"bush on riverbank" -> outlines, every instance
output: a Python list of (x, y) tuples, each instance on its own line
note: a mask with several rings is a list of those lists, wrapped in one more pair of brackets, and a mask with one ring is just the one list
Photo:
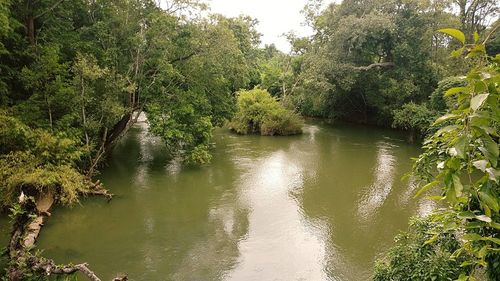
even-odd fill
[(32, 129), (17, 119), (0, 111), (0, 210), (12, 205), (17, 202), (17, 198), (23, 191), (26, 195), (33, 196), (44, 194), (52, 194), (59, 203), (67, 205), (77, 202), (79, 194), (87, 192), (91, 184), (88, 178), (79, 171), (76, 164), (84, 153), (75, 141), (63, 136), (57, 136), (41, 129)]
[(229, 123), (229, 128), (239, 134), (258, 134), (270, 136), (275, 135), (292, 135), (302, 133), (302, 127), (304, 123), (303, 119), (297, 114), (287, 109), (282, 105), (265, 90), (256, 88), (252, 90), (242, 91), (238, 92), (238, 110), (234, 117)]
[[(415, 218), (410, 223), (409, 230), (398, 235), (395, 240), (395, 246), (391, 248), (385, 259), (377, 261), (373, 281), (398, 280), (456, 280), (463, 271), (470, 272), (470, 267), (465, 266), (461, 268), (461, 264), (467, 260), (467, 256), (454, 257), (454, 252), (460, 248), (459, 242), (453, 233), (444, 231), (444, 227), (438, 223), (432, 221), (432, 218)], [(436, 237), (432, 233), (439, 233)], [(430, 244), (428, 241), (434, 241)]]

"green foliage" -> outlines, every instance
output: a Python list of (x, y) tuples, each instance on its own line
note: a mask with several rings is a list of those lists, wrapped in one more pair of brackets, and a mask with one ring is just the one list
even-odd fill
[[(148, 60), (145, 67), (155, 76), (139, 81), (146, 85), (143, 89), (144, 110), (147, 114), (152, 133), (162, 138), (173, 156), (180, 156), (186, 163), (207, 163), (211, 157), (209, 152), (212, 127), (223, 125), (233, 115), (235, 108), (234, 92), (238, 89), (247, 87), (253, 78), (252, 70), (255, 66), (254, 52), (259, 39), (254, 29), (255, 22), (246, 16), (230, 19), (216, 15), (201, 24), (190, 23), (185, 25), (170, 16), (160, 13), (153, 16), (158, 25), (149, 30), (147, 36), (153, 38), (149, 52)], [(176, 44), (169, 43), (173, 37)]]
[(0, 111), (0, 154), (6, 154), (12, 151), (18, 151), (26, 149), (29, 139), (29, 135), (30, 131), (28, 127), (21, 122), (15, 118), (7, 115), (6, 112)]
[[(0, 39), (3, 39), (11, 30), (10, 24), (9, 22), (10, 12), (9, 8), (10, 4), (10, 1), (4, 0), (0, 1)], [(4, 44), (0, 41), (0, 53), (5, 52), (5, 48)]]
[(256, 89), (238, 92), (238, 110), (229, 124), (229, 128), (240, 134), (250, 134), (259, 133), (262, 135), (290, 135), (302, 133), (303, 120), (295, 113), (285, 108), (265, 90), (254, 88)]
[[(163, 138), (173, 157), (180, 155), (188, 162), (208, 163), (212, 127), (223, 125), (235, 111), (235, 91), (258, 83), (257, 59), (260, 34), (255, 29), (257, 22), (249, 17), (226, 18), (220, 15), (198, 17), (197, 12), (206, 9), (206, 4), (196, 0), (172, 0), (164, 7), (151, 0), (85, 1), (28, 1), (0, 2), (0, 42), (6, 49), (0, 48), (0, 81), (1, 105), (7, 107), (16, 118), (30, 127), (45, 129), (56, 135), (61, 133), (78, 141), (86, 153), (77, 164), (79, 169), (92, 174), (106, 151), (119, 136), (132, 112), (143, 110), (147, 112), (153, 133)], [(9, 152), (10, 148), (5, 147), (3, 153)]]
[(78, 202), (79, 195), (89, 190), (90, 184), (87, 178), (70, 165), (64, 164), (55, 165), (47, 163), (30, 152), (17, 152), (6, 155), (0, 158), (0, 166), (2, 169), (0, 176), (1, 183), (0, 188), (0, 200), (2, 208), (11, 205), (17, 201), (17, 198), (22, 191), (26, 194), (31, 194), (35, 195), (44, 194), (52, 194), (58, 202), (63, 205), (69, 205)]
[(442, 80), (438, 83), (438, 87), (433, 91), (430, 97), (429, 104), (432, 109), (441, 113), (443, 113), (450, 109), (454, 108), (455, 106), (453, 98), (449, 97), (450, 96), (445, 95), (447, 91), (453, 88), (465, 86), (463, 79), (456, 77), (447, 77)]
[[(69, 75), (69, 63), (60, 63), (59, 48), (54, 45), (49, 45), (41, 48), (35, 56), (36, 58), (32, 65), (22, 68), (21, 73), (21, 79), (26, 90), (33, 93), (26, 102), (25, 106), (18, 107), (19, 113), (23, 121), (30, 125), (36, 124), (40, 127), (48, 128), (52, 129), (57, 120), (69, 112), (68, 105), (74, 96), (73, 90), (70, 86)], [(43, 121), (46, 121), (45, 125)]]
[[(464, 256), (455, 259), (454, 254), (460, 247), (460, 243), (453, 232), (449, 232), (444, 229), (440, 223), (433, 222), (431, 218), (415, 218), (410, 221), (409, 229), (405, 232), (398, 235), (395, 239), (395, 246), (392, 247), (384, 259), (380, 260), (376, 263), (373, 280), (378, 281), (396, 280), (400, 281), (427, 280), (434, 280), (439, 281), (456, 280), (464, 269), (459, 266), (468, 259)], [(429, 243), (431, 238), (433, 242)]]
[[(260, 34), (255, 30), (256, 20), (245, 16), (230, 18), (219, 15), (200, 14), (208, 7), (203, 0), (175, 0), (166, 2), (147, 0), (78, 0), (70, 1), (48, 0), (0, 0), (0, 209), (14, 204), (21, 193), (36, 198), (40, 195), (52, 194), (58, 204), (67, 205), (77, 202), (79, 195), (93, 187), (91, 179), (113, 145), (126, 130), (136, 114), (145, 111), (152, 133), (162, 138), (172, 157), (179, 157), (187, 164), (201, 164), (209, 162), (212, 131), (215, 126), (221, 126), (232, 117), (236, 108), (235, 92), (240, 89), (251, 88), (260, 82), (257, 57)], [(33, 280), (41, 280), (39, 274), (33, 274)]]
[[(439, 130), (425, 141), (424, 146), (425, 151), (417, 160), (414, 167), (415, 174), (419, 176), (425, 185), (420, 192), (425, 192), (430, 184), (441, 187), (442, 192), (438, 199), (449, 204), (450, 208), (437, 212), (436, 218), (443, 223), (452, 224), (456, 230), (466, 233), (461, 237), (462, 242), (456, 256), (464, 255), (471, 256), (463, 266), (485, 267), (492, 271), (498, 272), (498, 263), (489, 263), (497, 257), (500, 250), (500, 172), (498, 168), (499, 163), (500, 95), (500, 55), (493, 58), (486, 57), (484, 46), (479, 42), (473, 45), (463, 45), (468, 60), (474, 60), (475, 67), (462, 79), (463, 86), (446, 90), (445, 95), (454, 99), (454, 107), (446, 114), (437, 119), (434, 124)], [(465, 274), (461, 280), (468, 280)]]
[(394, 110), (394, 116), (393, 127), (411, 131), (411, 132), (415, 132), (422, 137), (426, 132), (435, 118), (435, 113), (427, 108), (426, 104), (417, 104), (410, 102), (411, 103), (404, 104), (401, 109)]
[(150, 126), (150, 131), (163, 139), (169, 151), (173, 153), (173, 156), (180, 156), (185, 162), (193, 164), (196, 163), (203, 164), (209, 162), (211, 157), (208, 151), (212, 134), (212, 124), (210, 118), (202, 115), (203, 109), (196, 107), (203, 103), (197, 101), (193, 93), (187, 92), (179, 92), (175, 99), (169, 102), (175, 102), (176, 105), (167, 107), (158, 103), (151, 103), (145, 108)]
[(60, 136), (55, 136), (44, 130), (32, 130), (13, 117), (2, 114), (0, 118), (0, 140), (8, 143), (8, 154), (4, 151), (0, 157), (0, 208), (12, 205), (22, 191), (26, 194), (35, 196), (41, 194), (51, 193), (61, 204), (72, 204), (78, 200), (78, 193), (87, 191), (90, 185), (89, 180), (77, 170), (75, 165), (84, 154), (73, 140)]
[(426, 3), (417, 0), (403, 1), (374, 1), (343, 1), (340, 5), (332, 4), (315, 16), (314, 25), (316, 33), (302, 57), (301, 70), (296, 79), (298, 82), (292, 93), (294, 106), (305, 114), (389, 126), (393, 123), (395, 110), (400, 110), (402, 106), (409, 103), (422, 104), (426, 102), (429, 94), (434, 88), (438, 80), (437, 70), (432, 61), (432, 31), (442, 18), (437, 16), (446, 13), (443, 8), (435, 10)]

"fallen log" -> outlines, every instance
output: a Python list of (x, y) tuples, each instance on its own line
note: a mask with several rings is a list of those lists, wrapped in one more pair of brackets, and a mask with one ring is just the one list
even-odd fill
[[(41, 257), (31, 252), (34, 247), (44, 221), (45, 217), (50, 216), (49, 211), (54, 202), (54, 197), (50, 194), (42, 195), (36, 200), (30, 197), (26, 198), (22, 193), (19, 204), (20, 210), (16, 215), (14, 219), (14, 228), (6, 253), (11, 261), (10, 265), (7, 270), (7, 276), (9, 281), (20, 281), (25, 280), (27, 275), (36, 274), (41, 276), (60, 275), (71, 275), (80, 272), (92, 281), (102, 281), (89, 267), (87, 263), (72, 265), (57, 265), (53, 260)], [(99, 181), (95, 184), (96, 190), (92, 193), (106, 196), (110, 200), (113, 196), (105, 190)], [(113, 278), (113, 281), (123, 281), (128, 280), (127, 276)]]

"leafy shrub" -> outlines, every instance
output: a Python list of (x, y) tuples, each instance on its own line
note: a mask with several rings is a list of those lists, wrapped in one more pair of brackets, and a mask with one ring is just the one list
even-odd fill
[(410, 131), (410, 141), (413, 141), (416, 136), (422, 136), (427, 131), (435, 117), (435, 113), (427, 108), (425, 104), (417, 104), (410, 102), (411, 103), (404, 104), (401, 109), (393, 110), (393, 127), (402, 129)]
[(89, 180), (72, 166), (67, 164), (57, 165), (50, 164), (29, 152), (17, 152), (6, 155), (0, 158), (0, 208), (9, 206), (16, 202), (17, 198), (22, 190), (26, 195), (35, 196), (39, 194), (52, 194), (58, 202), (64, 205), (69, 205), (77, 202), (79, 193), (84, 192), (89, 190), (90, 184)]
[(444, 94), (450, 89), (456, 87), (460, 87), (465, 86), (464, 80), (459, 77), (449, 77), (445, 78), (438, 83), (438, 87), (434, 90), (430, 97), (430, 103), (431, 109), (441, 112), (445, 112), (449, 109), (454, 108), (455, 102), (452, 97), (448, 97)]
[(5, 112), (0, 111), (0, 154), (4, 154), (12, 151), (16, 151), (20, 150), (25, 149), (28, 141), (29, 135), (29, 128), (21, 122), (15, 118), (7, 116)]
[[(444, 231), (443, 227), (429, 218), (415, 218), (411, 220), (408, 231), (400, 234), (395, 239), (395, 244), (384, 259), (377, 261), (375, 268), (374, 281), (379, 281), (396, 280), (400, 281), (411, 280), (433, 280), (437, 281), (446, 280), (456, 280), (464, 269), (460, 265), (466, 260), (464, 256), (460, 258), (454, 258), (453, 253), (460, 248), (457, 240), (454, 234)], [(434, 241), (430, 244), (426, 241)], [(435, 233), (440, 235), (434, 236)]]
[(238, 92), (238, 110), (231, 122), (229, 122), (229, 128), (234, 131), (240, 134), (249, 134), (258, 133), (262, 135), (290, 135), (302, 133), (303, 120), (299, 115), (285, 108), (265, 90), (256, 88), (256, 89)]
[(68, 204), (78, 202), (78, 193), (88, 191), (90, 184), (89, 179), (78, 171), (76, 164), (84, 153), (73, 140), (60, 136), (55, 135), (41, 129), (33, 130), (17, 119), (0, 112), (0, 143), (3, 147), (0, 151), (0, 209), (13, 204), (22, 191), (28, 195), (35, 196), (39, 194), (51, 193), (59, 203)]

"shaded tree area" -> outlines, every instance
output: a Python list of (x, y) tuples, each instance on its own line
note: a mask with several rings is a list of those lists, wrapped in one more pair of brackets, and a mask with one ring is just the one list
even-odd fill
[(234, 113), (236, 105), (235, 91), (260, 84), (260, 75), (256, 67), (257, 48), (260, 36), (255, 30), (256, 21), (248, 17), (229, 18), (205, 13), (206, 3), (196, 0), (155, 1), (151, 0), (74, 0), (1, 0), (0, 6), (0, 209), (13, 213), (14, 233), (6, 254), (10, 259), (7, 275), (8, 280), (38, 280), (51, 274), (67, 275), (79, 271), (96, 280), (87, 265), (59, 266), (33, 253), (31, 249), (44, 219), (49, 215), (44, 202), (65, 205), (75, 204), (82, 195), (102, 195), (111, 197), (99, 182), (93, 179), (113, 145), (143, 111), (147, 114), (152, 133), (163, 139), (172, 157), (187, 163), (206, 163), (211, 159), (209, 153), (212, 129), (225, 123)]
[[(321, 0), (310, 0), (303, 11), (307, 23), (314, 29), (314, 36), (302, 38), (288, 34), (292, 48), (290, 54), (274, 54), (271, 60), (265, 62), (263, 84), (269, 92), (283, 99), (287, 105), (297, 109), (304, 115), (330, 118), (397, 128), (410, 131), (410, 140), (425, 134), (431, 120), (439, 114), (430, 98), (441, 79), (461, 74), (458, 70), (470, 68), (467, 63), (449, 56), (449, 52), (457, 45), (444, 35), (435, 32), (441, 28), (464, 28), (468, 44), (472, 42), (474, 33), (481, 35), (488, 34), (488, 29), (498, 16), (499, 7), (497, 1), (480, 0), (454, 1), (443, 0), (437, 1), (405, 0), (382, 1), (374, 0), (347, 0), (324, 7)], [(494, 45), (496, 41), (492, 40), (490, 44)]]

